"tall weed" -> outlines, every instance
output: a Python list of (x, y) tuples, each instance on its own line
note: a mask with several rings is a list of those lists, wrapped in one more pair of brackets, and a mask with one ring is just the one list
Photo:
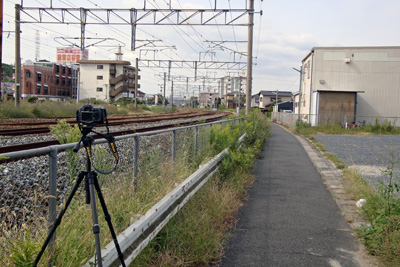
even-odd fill
[[(71, 143), (78, 142), (81, 136), (81, 133), (77, 125), (72, 126), (64, 119), (59, 121), (56, 125), (50, 127), (51, 132), (60, 143), (61, 144)], [(74, 152), (71, 148), (66, 150), (70, 173), (69, 178), (70, 181), (74, 180), (78, 173), (78, 166), (79, 158), (78, 154)]]

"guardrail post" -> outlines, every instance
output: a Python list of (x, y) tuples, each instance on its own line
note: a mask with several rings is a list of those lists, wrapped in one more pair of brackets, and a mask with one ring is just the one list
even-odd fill
[(136, 192), (137, 184), (138, 168), (139, 152), (140, 136), (134, 136), (135, 143), (134, 156), (134, 179), (133, 183), (134, 189)]
[(176, 156), (176, 130), (171, 131), (173, 132), (172, 148), (172, 159), (174, 160)]
[[(53, 226), (56, 220), (57, 213), (56, 208), (57, 204), (56, 200), (57, 186), (57, 158), (58, 150), (56, 146), (51, 146), (50, 148), (49, 159), (49, 196), (50, 194), (49, 203), (49, 220), (48, 218), (49, 231)], [(52, 237), (50, 242), (50, 246), (54, 244), (56, 237), (56, 233), (54, 233)]]
[(199, 130), (199, 126), (196, 126), (195, 129), (195, 133), (194, 148), (194, 153), (195, 157), (197, 157), (198, 151), (198, 140)]

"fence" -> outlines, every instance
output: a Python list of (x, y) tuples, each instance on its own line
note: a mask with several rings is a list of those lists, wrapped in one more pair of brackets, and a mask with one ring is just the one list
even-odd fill
[[(193, 171), (193, 167), (201, 163), (204, 158), (211, 156), (208, 142), (211, 125), (218, 125), (224, 127), (236, 123), (241, 119), (235, 119), (197, 125), (116, 137), (116, 143), (120, 156), (120, 160), (117, 170), (110, 175), (98, 175), (99, 182), (107, 202), (120, 203), (118, 207), (109, 207), (109, 211), (113, 219), (114, 226), (118, 232), (126, 228), (126, 221), (133, 223), (163, 196), (169, 192), (162, 192), (163, 188), (172, 189)], [(0, 239), (3, 253), (8, 254), (11, 237), (18, 239), (23, 230), (31, 229), (39, 239), (43, 239), (47, 234), (47, 230), (55, 221), (57, 210), (65, 200), (79, 172), (85, 169), (86, 157), (84, 149), (80, 149), (76, 154), (71, 151), (75, 144), (64, 144), (50, 147), (3, 154), (9, 158), (29, 157), (22, 160), (0, 164), (0, 214), (1, 226)], [(82, 208), (84, 202), (74, 200), (65, 216), (69, 226), (57, 232), (57, 238), (72, 242), (55, 242), (58, 251), (67, 251), (77, 244), (67, 239), (79, 228), (86, 228), (87, 236), (77, 236), (78, 242), (85, 239), (92, 240), (90, 210), (86, 207)], [(108, 151), (106, 140), (96, 140), (93, 145), (94, 165), (99, 169), (110, 169), (113, 165), (113, 155)], [(106, 222), (99, 222), (101, 230), (100, 240), (106, 241), (108, 232)], [(88, 255), (78, 258), (69, 266), (75, 266)], [(63, 262), (71, 262), (71, 257), (63, 259), (57, 259)], [(84, 190), (76, 195), (78, 199), (83, 198)], [(48, 260), (51, 256), (51, 251), (44, 255)], [(89, 246), (92, 251), (88, 252), (93, 255), (93, 246)]]
[(399, 127), (399, 117), (370, 116), (358, 116), (348, 117), (344, 115), (320, 114), (299, 114), (292, 113), (278, 112), (273, 112), (271, 116), (274, 120), (280, 121), (292, 126), (295, 126), (298, 120), (309, 123), (313, 126), (318, 125), (329, 125), (336, 124), (345, 126), (346, 122), (349, 128), (354, 124), (358, 126), (371, 125), (375, 125), (376, 123), (383, 124), (389, 124), (395, 127)]

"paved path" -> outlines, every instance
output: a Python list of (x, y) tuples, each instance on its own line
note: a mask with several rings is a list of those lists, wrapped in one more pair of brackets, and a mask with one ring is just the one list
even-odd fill
[(272, 134), (268, 140), (261, 154), (261, 159), (257, 161), (255, 169), (256, 180), (249, 191), (249, 198), (244, 207), (239, 210), (237, 227), (228, 243), (228, 247), (221, 266), (345, 266), (367, 266), (360, 255), (358, 242), (351, 229), (344, 219), (338, 206), (324, 183), (320, 173), (316, 169), (302, 145), (294, 136), (276, 124), (272, 124)]

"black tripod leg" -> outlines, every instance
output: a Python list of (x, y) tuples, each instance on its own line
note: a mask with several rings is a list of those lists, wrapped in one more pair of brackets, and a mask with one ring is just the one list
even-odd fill
[(123, 254), (120, 248), (114, 229), (111, 221), (111, 217), (109, 213), (104, 199), (97, 178), (97, 174), (94, 180), (94, 185), (97, 192), (98, 196), (100, 202), (105, 216), (105, 220), (107, 221), (115, 246), (122, 266), (124, 267), (126, 266), (124, 260)]
[(88, 172), (81, 172), (78, 176), (78, 178), (67, 200), (65, 205), (61, 211), (55, 222), (53, 227), (49, 233), (39, 253), (36, 258), (33, 266), (37, 266), (37, 265), (40, 260), (40, 259), (49, 243), (54, 233), (61, 222), (62, 218), (66, 211), (76, 192), (80, 184), (87, 173)]
[(89, 191), (91, 208), (92, 212), (93, 228), (93, 232), (95, 236), (96, 251), (98, 264), (99, 267), (102, 267), (101, 246), (100, 243), (100, 238), (99, 234), (100, 232), (100, 228), (98, 224), (98, 219), (96, 205), (94, 187), (94, 181), (97, 181), (97, 175), (94, 171), (90, 171), (87, 176), (87, 177), (89, 184)]

